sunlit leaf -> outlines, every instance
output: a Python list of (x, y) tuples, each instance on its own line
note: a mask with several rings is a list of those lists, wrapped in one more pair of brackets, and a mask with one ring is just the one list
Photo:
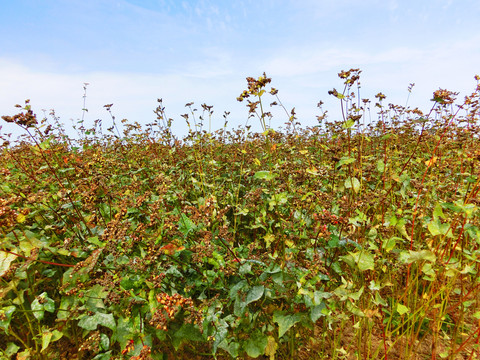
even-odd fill
[(255, 179), (266, 180), (271, 180), (275, 178), (276, 176), (275, 174), (270, 172), (271, 171), (259, 171), (255, 173), (254, 176)]
[(359, 192), (361, 185), (359, 181), (356, 177), (352, 177), (354, 178), (347, 178), (344, 183), (345, 188), (349, 189), (352, 188), (353, 188), (354, 192), (357, 193)]
[(434, 262), (436, 261), (436, 257), (434, 253), (432, 251), (428, 250), (414, 251), (410, 250), (407, 252), (408, 251), (403, 251), (399, 253), (399, 258), (400, 262), (407, 264), (413, 263), (413, 262), (425, 260), (424, 261)]
[(18, 257), (14, 255), (0, 250), (0, 277), (2, 277), (9, 269), (12, 262)]
[(336, 168), (340, 168), (343, 165), (349, 164), (355, 162), (355, 158), (346, 157), (342, 157), (338, 163), (336, 164)]
[(408, 307), (402, 304), (398, 303), (396, 309), (399, 314), (402, 315), (409, 313), (410, 311)]

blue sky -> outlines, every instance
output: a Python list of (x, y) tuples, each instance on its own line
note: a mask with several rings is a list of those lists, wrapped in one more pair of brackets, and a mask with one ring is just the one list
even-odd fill
[[(123, 118), (145, 124), (153, 121), (157, 98), (163, 98), (167, 116), (173, 118), (174, 131), (180, 135), (186, 133), (186, 124), (180, 115), (186, 113), (185, 103), (193, 101), (199, 110), (202, 103), (214, 106), (213, 129), (223, 126), (222, 112), (230, 111), (229, 128), (245, 125), (248, 114), (245, 104), (236, 102), (236, 98), (246, 86), (246, 76), (258, 77), (265, 71), (279, 91), (279, 98), (289, 110), (294, 106), (302, 126), (316, 125), (317, 102), (322, 99), (332, 119), (339, 116), (339, 105), (327, 92), (334, 87), (343, 88), (337, 72), (354, 68), (362, 69), (361, 98), (371, 98), (380, 91), (387, 95), (387, 102), (405, 105), (409, 83), (416, 83), (408, 105), (428, 109), (433, 92), (441, 87), (460, 92), (462, 97), (473, 91), (476, 85), (473, 77), (480, 72), (480, 32), (477, 24), (480, 17), (480, 2), (476, 0), (342, 0), (330, 1), (316, 0), (198, 1), (148, 0), (17, 0), (0, 2), (0, 115), (14, 115), (14, 105), (29, 98), (35, 112), (41, 117), (52, 108), (67, 126), (82, 117), (83, 99), (83, 83), (88, 83), (85, 118), (87, 125), (100, 117), (108, 126), (110, 117), (102, 105), (113, 103), (112, 111), (118, 120)], [(272, 120), (271, 127), (282, 126), (287, 119), (279, 111)], [(13, 129), (3, 124), (2, 133)], [(258, 123), (250, 121), (259, 130)]]

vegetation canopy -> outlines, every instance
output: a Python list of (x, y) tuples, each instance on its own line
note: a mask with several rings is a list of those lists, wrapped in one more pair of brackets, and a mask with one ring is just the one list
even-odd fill
[[(13, 143), (3, 134), (0, 159), (0, 359), (252, 359), (480, 359), (480, 216), (479, 75), (475, 91), (458, 103), (456, 93), (441, 89), (434, 92), (429, 112), (386, 103), (382, 92), (372, 100), (359, 98), (360, 69), (340, 72), (343, 91), (332, 90), (328, 93), (338, 99), (343, 118), (331, 122), (319, 103), (318, 125), (302, 129), (294, 111), (285, 109), (266, 75), (247, 79), (247, 87), (237, 99), (247, 105), (248, 117), (259, 121), (263, 133), (252, 133), (249, 126), (227, 131), (229, 112), (224, 112), (224, 128), (211, 132), (212, 106), (187, 104), (188, 136), (176, 138), (160, 98), (155, 112), (158, 120), (144, 127), (124, 121), (120, 130), (110, 104), (104, 106), (111, 116), (111, 126), (104, 131), (101, 119), (87, 129), (82, 118), (74, 127), (79, 137), (70, 138), (54, 113), (39, 121), (27, 99), (17, 115), (1, 117), (25, 130), (27, 135)], [(274, 105), (286, 113), (286, 126), (278, 131), (270, 127)]]

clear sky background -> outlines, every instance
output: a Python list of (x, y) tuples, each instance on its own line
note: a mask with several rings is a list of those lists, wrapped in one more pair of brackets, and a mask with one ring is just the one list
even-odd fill
[[(230, 110), (229, 129), (245, 124), (249, 115), (244, 103), (238, 103), (235, 98), (246, 88), (246, 76), (258, 77), (265, 71), (288, 110), (294, 107), (303, 126), (316, 125), (317, 102), (322, 99), (333, 120), (339, 113), (339, 103), (326, 93), (334, 87), (340, 90), (343, 86), (336, 73), (353, 68), (362, 68), (361, 97), (372, 99), (381, 90), (387, 97), (386, 102), (405, 105), (409, 83), (415, 83), (408, 106), (429, 110), (433, 91), (442, 88), (460, 92), (462, 97), (472, 92), (476, 85), (474, 75), (480, 73), (480, 0), (255, 0), (189, 0), (0, 0), (0, 115), (16, 114), (14, 105), (28, 98), (39, 117), (53, 109), (67, 127), (82, 117), (83, 99), (83, 83), (88, 83), (85, 118), (87, 126), (100, 117), (108, 127), (111, 120), (103, 105), (113, 103), (112, 111), (118, 120), (125, 118), (145, 124), (153, 121), (157, 98), (163, 98), (167, 116), (174, 119), (174, 131), (180, 135), (186, 133), (186, 123), (180, 115), (187, 112), (185, 104), (192, 101), (200, 111), (202, 102), (214, 106), (213, 130), (223, 126), (222, 112)], [(288, 117), (278, 112), (272, 120), (271, 127), (283, 126)], [(3, 133), (13, 131), (2, 121)], [(259, 123), (253, 120), (254, 129), (260, 130)]]

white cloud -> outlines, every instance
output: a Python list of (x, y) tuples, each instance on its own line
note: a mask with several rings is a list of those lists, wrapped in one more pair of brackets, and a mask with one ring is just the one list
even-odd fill
[[(110, 116), (102, 105), (113, 103), (112, 112), (118, 121), (126, 117), (131, 123), (136, 121), (143, 125), (152, 122), (155, 118), (153, 111), (157, 105), (157, 98), (163, 98), (167, 116), (174, 119), (174, 131), (180, 136), (185, 134), (187, 130), (185, 122), (179, 115), (189, 112), (184, 105), (192, 100), (201, 113), (201, 103), (214, 106), (214, 130), (223, 125), (222, 111), (230, 111), (240, 113), (236, 118), (229, 117), (234, 128), (246, 119), (246, 112), (241, 104), (236, 103), (236, 97), (241, 93), (245, 80), (235, 76), (228, 78), (213, 70), (209, 73), (200, 71), (199, 76), (194, 76), (195, 72), (188, 74), (151, 74), (95, 72), (71, 75), (39, 72), (4, 59), (0, 59), (0, 78), (4, 84), (0, 88), (0, 108), (3, 115), (13, 115), (19, 110), (13, 107), (18, 103), (22, 104), (25, 99), (29, 98), (34, 111), (39, 117), (43, 117), (41, 109), (49, 110), (54, 108), (57, 115), (69, 127), (71, 118), (75, 121), (81, 118), (83, 105), (83, 83), (88, 82), (86, 104), (88, 111), (85, 122), (90, 126), (96, 118), (103, 119), (104, 124), (110, 124)], [(14, 132), (17, 136), (19, 131), (10, 125), (3, 123), (2, 133)], [(197, 71), (203, 66), (199, 63)]]

